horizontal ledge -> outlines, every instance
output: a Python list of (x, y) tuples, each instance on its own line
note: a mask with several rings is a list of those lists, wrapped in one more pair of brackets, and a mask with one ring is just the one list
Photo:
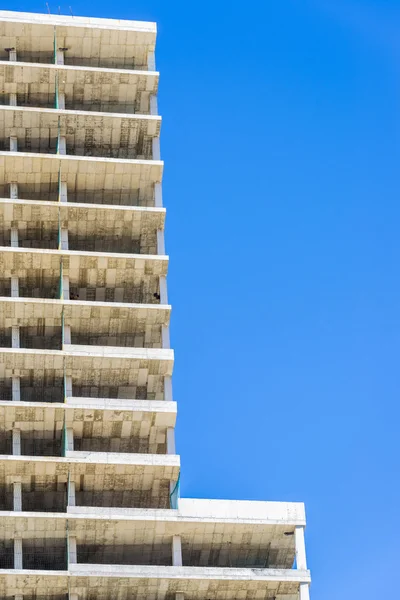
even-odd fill
[(94, 111), (70, 109), (50, 108), (31, 106), (0, 105), (0, 111), (10, 112), (31, 113), (54, 115), (67, 118), (74, 115), (87, 117), (107, 119), (126, 119), (134, 121), (152, 121), (161, 122), (163, 118), (159, 115), (157, 115), (134, 113), (114, 113), (110, 111)]
[(42, 207), (47, 209), (52, 209), (63, 212), (76, 209), (84, 209), (90, 211), (119, 211), (137, 213), (161, 215), (165, 215), (166, 211), (166, 207), (152, 207), (142, 206), (120, 205), (89, 203), (68, 202), (70, 201), (63, 202), (43, 200), (39, 200), (0, 198), (0, 206), (7, 205)]
[(62, 256), (74, 258), (75, 257), (84, 257), (102, 259), (100, 258), (146, 261), (157, 261), (168, 262), (170, 256), (166, 255), (160, 255), (136, 254), (112, 252), (102, 252), (54, 249), (31, 248), (4, 246), (0, 246), (0, 252), (5, 253), (44, 255)]
[(179, 455), (165, 454), (153, 454), (98, 452), (79, 452), (71, 451), (66, 453), (66, 457), (55, 457), (20, 455), (0, 455), (0, 468), (11, 463), (22, 464), (26, 464), (30, 466), (39, 465), (65, 466), (96, 465), (108, 467), (115, 466), (137, 467), (141, 470), (143, 467), (156, 468), (179, 468), (180, 464), (180, 460)]
[(114, 68), (100, 67), (94, 67), (78, 65), (63, 65), (48, 63), (40, 63), (17, 61), (0, 60), (0, 66), (11, 67), (33, 68), (40, 69), (46, 69), (58, 71), (75, 72), (106, 73), (112, 74), (137, 76), (154, 77), (159, 78), (159, 71), (154, 71), (142, 70), (122, 68), (118, 69)]
[(142, 167), (157, 167), (162, 170), (165, 161), (157, 160), (134, 159), (114, 158), (102, 157), (86, 156), (66, 154), (57, 154), (34, 152), (15, 152), (2, 150), (0, 153), (0, 158), (6, 157), (28, 159), (35, 160), (33, 159), (67, 162), (74, 162), (90, 164), (97, 164), (102, 163), (107, 164), (120, 165), (125, 167), (128, 165), (139, 168)]

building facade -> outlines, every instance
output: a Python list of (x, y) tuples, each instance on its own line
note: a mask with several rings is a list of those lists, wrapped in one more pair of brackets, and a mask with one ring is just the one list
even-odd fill
[(162, 170), (159, 139), (161, 120), (157, 107), (158, 75), (155, 64), (156, 26), (152, 23), (18, 13), (0, 10), (0, 447), (0, 599), (95, 600), (308, 600), (310, 576), (306, 563), (304, 538), (305, 514), (302, 503), (200, 500), (179, 498), (180, 461), (175, 449), (176, 408), (171, 381), (174, 357), (169, 338), (170, 309), (166, 280), (168, 262), (164, 242), (165, 209), (162, 202)]

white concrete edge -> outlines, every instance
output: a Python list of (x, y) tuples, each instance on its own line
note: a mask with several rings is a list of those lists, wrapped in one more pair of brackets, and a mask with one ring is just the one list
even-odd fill
[(69, 114), (74, 115), (88, 117), (92, 116), (95, 117), (100, 117), (104, 119), (110, 118), (111, 120), (118, 118), (129, 119), (133, 121), (156, 121), (161, 122), (163, 118), (159, 115), (147, 115), (135, 113), (118, 113), (94, 111), (86, 111), (66, 109), (47, 108), (24, 106), (0, 105), (0, 111), (11, 112), (21, 112), (46, 114), (53, 115), (68, 116)]
[(134, 167), (157, 167), (162, 170), (164, 165), (164, 161), (160, 160), (131, 159), (113, 158), (101, 157), (85, 156), (66, 154), (57, 154), (30, 152), (15, 152), (4, 150), (0, 152), (0, 157), (8, 157), (33, 160), (34, 159), (66, 162), (91, 163), (120, 164), (125, 165), (130, 165)]
[(85, 465), (90, 464), (94, 465), (117, 466), (148, 467), (158, 468), (159, 467), (166, 468), (170, 467), (175, 468), (180, 468), (180, 455), (157, 454), (139, 454), (97, 452), (87, 452), (67, 451), (65, 457), (50, 457), (15, 455), (0, 455), (0, 462), (7, 463), (13, 462), (34, 464), (34, 463), (54, 465)]
[(86, 398), (82, 397), (67, 397), (64, 403), (15, 401), (0, 400), (0, 408), (15, 409), (19, 411), (25, 408), (29, 410), (35, 409), (38, 411), (60, 409), (68, 413), (77, 409), (93, 411), (94, 410), (101, 410), (105, 412), (125, 411), (134, 412), (142, 412), (158, 414), (164, 414), (177, 415), (177, 401), (153, 400), (119, 399)]
[(154, 261), (169, 262), (169, 255), (160, 255), (134, 254), (111, 252), (95, 252), (64, 250), (51, 249), (33, 248), (14, 247), (8, 246), (0, 246), (0, 251), (4, 253), (34, 254), (38, 255), (39, 254), (70, 257), (78, 256), (79, 257), (104, 258), (121, 259), (133, 260)]
[(96, 73), (125, 74), (140, 77), (138, 76), (153, 77), (159, 80), (159, 72), (155, 71), (128, 69), (105, 68), (84, 66), (66, 65), (47, 63), (38, 63), (17, 61), (13, 62), (6, 60), (0, 60), (0, 66), (5, 66), (9, 68), (17, 67), (30, 68), (40, 68), (58, 71), (76, 71)]
[(0, 296), (0, 304), (7, 304), (46, 305), (59, 306), (61, 311), (63, 306), (70, 306), (74, 308), (75, 306), (86, 309), (89, 308), (127, 309), (133, 311), (148, 310), (156, 312), (171, 312), (171, 305), (161, 304), (147, 304), (112, 302), (72, 300), (41, 298), (17, 297)]
[(163, 207), (134, 206), (128, 205), (113, 205), (107, 204), (85, 203), (68, 202), (62, 203), (57, 201), (37, 200), (22, 199), (0, 198), (0, 205), (9, 205), (40, 206), (62, 211), (75, 208), (93, 210), (120, 211), (142, 213), (153, 213), (156, 215), (165, 216), (167, 208)]

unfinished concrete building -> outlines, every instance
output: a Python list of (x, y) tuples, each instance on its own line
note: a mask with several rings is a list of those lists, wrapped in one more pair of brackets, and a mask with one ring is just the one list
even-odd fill
[(310, 577), (307, 569), (304, 540), (305, 515), (302, 503), (198, 500), (179, 498), (180, 461), (175, 449), (174, 432), (177, 408), (173, 399), (171, 379), (174, 358), (169, 339), (169, 309), (166, 280), (168, 261), (164, 245), (164, 219), (161, 185), (163, 167), (159, 143), (161, 118), (157, 109), (158, 76), (154, 57), (156, 30), (154, 23), (1, 12), (0, 17), (0, 560), (0, 599), (52, 600), (308, 600)]

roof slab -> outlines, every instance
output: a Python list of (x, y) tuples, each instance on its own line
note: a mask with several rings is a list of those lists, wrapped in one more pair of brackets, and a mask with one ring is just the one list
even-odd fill
[(66, 60), (82, 59), (91, 60), (93, 65), (98, 64), (113, 66), (147, 68), (147, 53), (154, 50), (156, 39), (156, 24), (152, 22), (81, 17), (73, 17), (61, 15), (36, 14), (8, 11), (0, 11), (0, 36), (3, 40), (0, 56), (7, 56), (2, 47), (14, 47), (18, 53), (39, 53), (50, 56), (54, 55), (54, 32), (58, 47), (69, 48), (66, 52)]

